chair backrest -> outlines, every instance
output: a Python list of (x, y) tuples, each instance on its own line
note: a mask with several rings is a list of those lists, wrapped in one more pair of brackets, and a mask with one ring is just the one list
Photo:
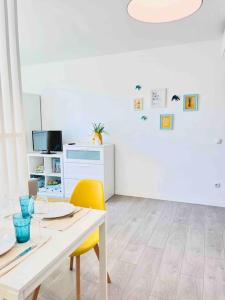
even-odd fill
[(102, 182), (98, 180), (94, 180), (84, 179), (85, 180), (80, 180), (74, 189), (70, 198), (70, 202), (73, 204), (81, 207), (90, 208), (102, 210), (104, 210), (107, 208), (105, 206), (104, 191)]
[(29, 179), (28, 183), (28, 187), (29, 195), (32, 196), (36, 197), (38, 192), (38, 180), (35, 178), (31, 178), (33, 179)]

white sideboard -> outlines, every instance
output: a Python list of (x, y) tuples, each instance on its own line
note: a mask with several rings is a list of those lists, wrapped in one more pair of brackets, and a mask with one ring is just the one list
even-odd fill
[(114, 195), (114, 145), (110, 144), (98, 145), (100, 146), (92, 145), (67, 145), (69, 144), (63, 146), (64, 182), (64, 189), (66, 198), (70, 196), (74, 188), (79, 180), (84, 179), (97, 179), (102, 181), (104, 186), (105, 196), (105, 200), (107, 200)]

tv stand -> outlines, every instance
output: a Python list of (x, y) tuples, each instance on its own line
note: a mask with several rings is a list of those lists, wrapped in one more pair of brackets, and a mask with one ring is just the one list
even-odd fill
[(50, 151), (42, 151), (41, 154), (45, 154), (48, 155), (52, 154), (56, 154), (56, 152)]

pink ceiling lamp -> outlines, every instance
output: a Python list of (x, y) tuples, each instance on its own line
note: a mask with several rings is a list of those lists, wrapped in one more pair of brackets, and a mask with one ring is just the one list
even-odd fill
[(130, 16), (137, 20), (144, 22), (154, 23), (158, 23), (169, 22), (179, 20), (191, 15), (197, 11), (201, 6), (204, 0), (131, 0), (128, 6), (128, 12)]

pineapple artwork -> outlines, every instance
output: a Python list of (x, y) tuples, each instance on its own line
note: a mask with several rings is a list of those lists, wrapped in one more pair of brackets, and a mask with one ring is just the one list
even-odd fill
[(133, 102), (134, 110), (138, 111), (143, 109), (143, 98), (137, 98), (135, 99), (134, 100), (134, 104)]
[(198, 109), (198, 95), (196, 94), (191, 94), (189, 95), (184, 95), (184, 111), (197, 111)]

